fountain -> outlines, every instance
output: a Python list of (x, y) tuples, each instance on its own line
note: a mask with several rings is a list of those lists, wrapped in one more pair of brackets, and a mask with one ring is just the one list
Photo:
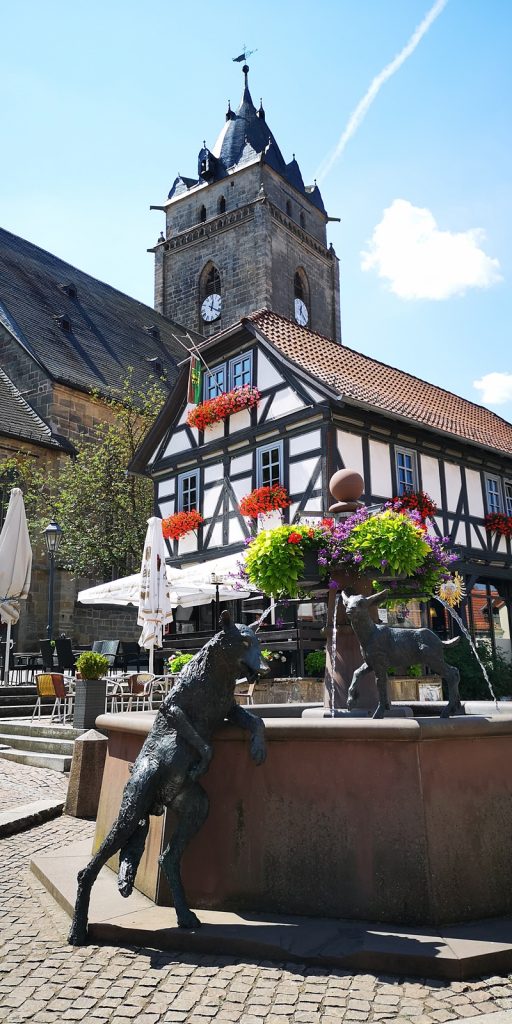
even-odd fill
[[(215, 734), (214, 757), (204, 780), (212, 811), (200, 834), (192, 840), (183, 857), (183, 882), (192, 906), (208, 911), (236, 912), (241, 937), (245, 920), (271, 921), (267, 930), (259, 928), (258, 950), (267, 934), (266, 956), (288, 955), (293, 929), (299, 927), (298, 918), (285, 917), (286, 935), (272, 943), (275, 915), (307, 915), (332, 920), (332, 935), (347, 948), (344, 964), (392, 969), (392, 963), (403, 964), (406, 973), (460, 977), (512, 965), (511, 922), (502, 924), (502, 945), (486, 946), (485, 958), (472, 942), (490, 935), (494, 926), (489, 920), (512, 912), (512, 778), (506, 767), (512, 760), (512, 714), (505, 709), (500, 715), (460, 715), (444, 720), (437, 716), (374, 719), (335, 711), (344, 705), (354, 669), (362, 657), (337, 592), (355, 584), (341, 571), (333, 575), (338, 587), (329, 594), (325, 717), (309, 718), (272, 717), (266, 720), (267, 761), (254, 772), (242, 731), (226, 725)], [(96, 725), (110, 737), (93, 848), (98, 848), (114, 821), (131, 766), (152, 724), (154, 713), (102, 714)], [(151, 819), (148, 840), (136, 880), (136, 888), (161, 908), (170, 905), (170, 893), (157, 856), (168, 842), (175, 825), (171, 810)], [(116, 941), (140, 941), (159, 945), (146, 907), (142, 918), (127, 904), (93, 934)], [(68, 904), (56, 857), (43, 866), (36, 862), (34, 870)], [(397, 936), (408, 932), (404, 960), (389, 960)], [(326, 948), (319, 949), (314, 941), (311, 962), (334, 962)], [(367, 683), (366, 707), (373, 709), (378, 701), (374, 682)], [(379, 949), (365, 958), (363, 946), (379, 936)], [(370, 594), (373, 581), (357, 579), (357, 592)], [(203, 928), (202, 941), (207, 945), (208, 931)]]

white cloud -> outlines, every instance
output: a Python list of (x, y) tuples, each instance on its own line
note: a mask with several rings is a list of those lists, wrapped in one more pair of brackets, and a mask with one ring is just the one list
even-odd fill
[(481, 379), (473, 381), (473, 386), (482, 392), (481, 398), (481, 402), (486, 405), (497, 405), (512, 401), (512, 373), (504, 372), (492, 372), (484, 375)]
[(482, 229), (473, 229), (463, 232), (440, 230), (430, 210), (414, 206), (407, 200), (395, 199), (375, 228), (367, 250), (361, 254), (362, 270), (376, 270), (379, 276), (388, 281), (392, 292), (404, 300), (427, 299), (440, 300), (463, 294), (470, 288), (488, 288), (502, 280), (499, 261), (488, 256), (480, 246), (486, 236)]

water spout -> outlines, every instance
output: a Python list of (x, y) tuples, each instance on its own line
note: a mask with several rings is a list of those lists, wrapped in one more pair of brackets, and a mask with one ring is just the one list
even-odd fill
[(472, 637), (467, 628), (458, 614), (450, 605), (437, 595), (434, 597), (450, 614), (459, 627), (469, 643), (472, 651), (480, 667), (497, 710), (500, 710), (499, 704), (495, 694), (487, 671), (479, 655)]
[(338, 591), (335, 597), (332, 628), (331, 649), (331, 670), (330, 693), (330, 707), (331, 717), (335, 717), (335, 673), (337, 646), (337, 618), (339, 601), (342, 593)]

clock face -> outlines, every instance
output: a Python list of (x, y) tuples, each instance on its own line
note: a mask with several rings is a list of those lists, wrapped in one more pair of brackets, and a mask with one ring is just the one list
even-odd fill
[(221, 306), (222, 302), (221, 297), (218, 293), (212, 293), (205, 298), (201, 306), (201, 315), (204, 321), (209, 322), (215, 321), (217, 319), (221, 316)]
[(307, 307), (303, 301), (303, 300), (299, 298), (295, 298), (295, 302), (294, 306), (295, 312), (295, 319), (298, 324), (304, 326), (308, 323), (309, 316)]

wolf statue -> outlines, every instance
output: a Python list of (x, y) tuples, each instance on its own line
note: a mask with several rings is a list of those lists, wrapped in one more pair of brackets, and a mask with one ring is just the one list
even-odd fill
[(263, 764), (266, 753), (263, 721), (234, 701), (236, 679), (244, 675), (251, 683), (259, 674), (269, 674), (268, 666), (261, 662), (260, 646), (254, 631), (249, 626), (232, 624), (228, 613), (223, 611), (220, 622), (222, 628), (182, 670), (174, 687), (161, 704), (152, 727), (133, 766), (130, 778), (124, 790), (118, 817), (96, 854), (78, 876), (77, 898), (69, 938), (70, 945), (86, 944), (89, 903), (92, 887), (101, 869), (114, 854), (120, 852), (118, 887), (124, 897), (131, 893), (149, 829), (149, 815), (161, 815), (166, 807), (171, 808), (178, 819), (171, 841), (159, 859), (169, 883), (179, 927), (192, 929), (200, 926), (200, 921), (188, 906), (182, 883), (180, 867), (182, 855), (188, 843), (206, 820), (209, 808), (208, 796), (197, 779), (207, 771), (212, 755), (212, 737), (225, 719), (249, 731), (251, 756), (257, 765)]

